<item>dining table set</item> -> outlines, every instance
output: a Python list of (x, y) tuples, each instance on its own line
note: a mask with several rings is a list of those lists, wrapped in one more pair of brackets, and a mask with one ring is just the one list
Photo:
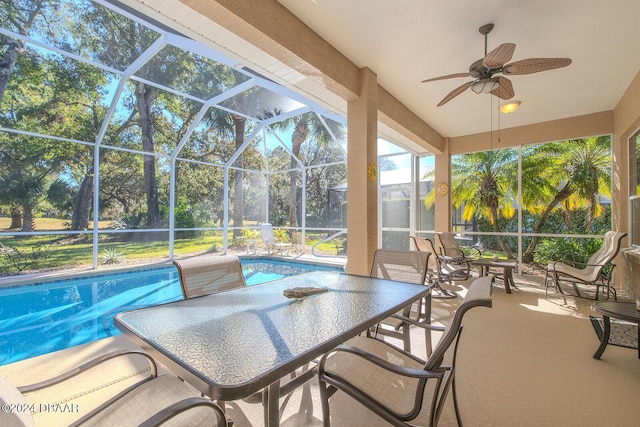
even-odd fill
[(125, 336), (145, 350), (175, 374), (212, 399), (219, 402), (238, 400), (263, 392), (266, 424), (272, 426), (279, 425), (280, 379), (305, 366), (342, 343), (359, 334), (366, 332), (383, 320), (416, 301), (427, 296), (431, 289), (427, 286), (327, 271), (316, 271), (261, 284), (124, 312), (115, 315), (114, 324)]

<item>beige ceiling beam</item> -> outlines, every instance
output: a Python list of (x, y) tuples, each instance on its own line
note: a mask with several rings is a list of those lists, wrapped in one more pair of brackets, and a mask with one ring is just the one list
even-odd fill
[(450, 151), (451, 155), (524, 145), (571, 139), (609, 134), (613, 133), (613, 111), (606, 111), (597, 113), (522, 126), (471, 135), (450, 138)]
[(348, 101), (359, 97), (360, 81), (359, 68), (305, 24), (275, 0), (181, 0), (181, 2), (203, 15), (322, 86), (337, 94)]

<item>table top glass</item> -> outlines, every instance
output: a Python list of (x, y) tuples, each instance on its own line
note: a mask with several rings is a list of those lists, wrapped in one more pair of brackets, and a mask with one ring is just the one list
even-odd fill
[[(214, 399), (233, 400), (248, 396), (373, 325), (415, 300), (428, 294), (429, 288), (424, 286), (324, 271), (294, 276), (280, 280), (211, 295), (120, 313), (115, 318), (115, 325), (127, 336), (157, 357), (171, 369), (184, 370), (204, 384), (193, 384)], [(283, 295), (283, 291), (295, 287), (326, 287), (328, 291), (300, 299), (289, 299)]]

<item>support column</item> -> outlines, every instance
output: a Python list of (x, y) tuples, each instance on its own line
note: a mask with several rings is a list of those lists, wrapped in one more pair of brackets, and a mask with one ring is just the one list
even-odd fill
[[(435, 155), (435, 178), (434, 185), (436, 185), (435, 210), (435, 230), (445, 232), (451, 230), (451, 217), (450, 173), (451, 166), (450, 145), (450, 139), (445, 137), (443, 153)], [(438, 193), (437, 186), (441, 183), (447, 184), (448, 191), (443, 195)]]
[(377, 75), (367, 68), (360, 70), (360, 94), (359, 98), (348, 103), (348, 134), (347, 177), (348, 186), (347, 201), (347, 215), (348, 237), (347, 252), (348, 256), (347, 273), (369, 276), (374, 253), (378, 246), (378, 181), (377, 158)]

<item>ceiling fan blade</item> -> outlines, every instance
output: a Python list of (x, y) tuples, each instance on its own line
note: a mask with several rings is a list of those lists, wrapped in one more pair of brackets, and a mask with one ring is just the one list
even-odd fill
[(496, 96), (504, 100), (511, 99), (514, 95), (514, 90), (511, 81), (505, 77), (499, 75), (498, 80), (499, 84), (497, 88), (491, 91), (491, 94)]
[(571, 64), (572, 60), (568, 58), (528, 58), (505, 65), (502, 70), (502, 73), (512, 75), (518, 75), (529, 74), (565, 67)]
[(443, 105), (455, 97), (461, 94), (475, 83), (475, 81), (470, 81), (458, 87), (445, 96), (437, 105), (438, 107)]
[(422, 83), (435, 81), (447, 79), (463, 77), (468, 77), (471, 75), (468, 73), (454, 73), (456, 74), (444, 75), (442, 76), (424, 80), (423, 79)]
[(493, 50), (486, 55), (482, 61), (482, 65), (487, 68), (497, 68), (501, 67), (509, 61), (512, 57), (515, 50), (516, 45), (512, 43), (503, 43)]

